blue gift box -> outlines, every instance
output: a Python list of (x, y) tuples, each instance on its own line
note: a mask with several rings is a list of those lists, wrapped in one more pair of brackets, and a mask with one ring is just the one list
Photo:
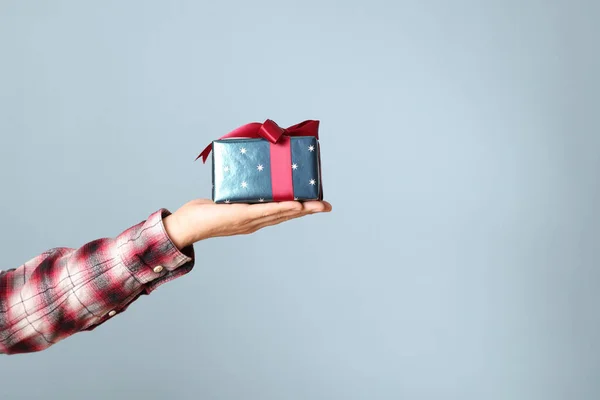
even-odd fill
[(202, 158), (204, 163), (212, 151), (212, 198), (215, 203), (254, 203), (293, 200), (302, 201), (323, 200), (323, 191), (318, 130), (319, 120), (307, 120), (284, 129), (279, 126), (273, 121), (268, 119), (263, 124), (255, 122), (244, 125), (211, 142), (196, 159)]
[(217, 203), (252, 203), (276, 201), (273, 195), (273, 179), (274, 169), (281, 168), (290, 168), (293, 188), (293, 199), (301, 201), (314, 200), (319, 200), (323, 198), (321, 178), (320, 151), (318, 138), (309, 136), (289, 137), (289, 146), (291, 154), (291, 165), (272, 165), (270, 148), (273, 144), (265, 139), (225, 139), (212, 141), (212, 174), (213, 186), (212, 193), (213, 201)]

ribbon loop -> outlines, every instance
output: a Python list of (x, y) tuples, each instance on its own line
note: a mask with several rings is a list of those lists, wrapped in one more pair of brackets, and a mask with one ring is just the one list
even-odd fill
[[(282, 135), (291, 136), (313, 136), (318, 139), (319, 120), (307, 120), (295, 125), (289, 127), (285, 129), (281, 127), (272, 120), (268, 119), (263, 123), (251, 123), (244, 125), (221, 137), (220, 139), (248, 137), (253, 138), (263, 138), (274, 144), (278, 143)], [(196, 159), (202, 158), (204, 164), (212, 150), (212, 142), (200, 154)]]
[(267, 120), (259, 127), (258, 135), (259, 135), (274, 144), (278, 142), (279, 139), (284, 132), (284, 129), (271, 120)]

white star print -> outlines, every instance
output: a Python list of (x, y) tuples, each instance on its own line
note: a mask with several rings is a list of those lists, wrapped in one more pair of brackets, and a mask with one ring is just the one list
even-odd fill
[(297, 164), (292, 164), (292, 169), (295, 170), (299, 167), (298, 166)]
[(315, 185), (316, 183), (315, 179), (312, 179), (309, 181), (310, 185)]
[(258, 171), (263, 171), (264, 168), (263, 165), (258, 165), (257, 168)]
[(229, 167), (227, 166), (224, 167), (224, 172), (229, 172)]
[(312, 152), (314, 151), (314, 146), (312, 145), (311, 144), (308, 148), (309, 151)]
[(294, 197), (294, 200), (297, 201), (298, 199), (298, 197)]
[(265, 199), (261, 198), (260, 197), (259, 202), (264, 202), (264, 200)]
[(246, 148), (241, 148), (240, 151), (242, 154), (246, 154), (247, 151)]
[(225, 203), (228, 204), (230, 203), (230, 200), (225, 200)]
[(241, 185), (243, 188), (247, 188), (248, 185), (246, 181), (243, 181), (241, 184)]

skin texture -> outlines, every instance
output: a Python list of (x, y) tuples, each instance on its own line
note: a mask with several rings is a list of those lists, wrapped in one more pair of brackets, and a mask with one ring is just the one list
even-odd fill
[(329, 212), (333, 209), (330, 203), (323, 201), (298, 202), (294, 201), (254, 204), (216, 204), (210, 199), (197, 199), (189, 202), (164, 219), (164, 226), (173, 243), (180, 249), (202, 240), (217, 237), (251, 234), (261, 229), (294, 219), (317, 213)]

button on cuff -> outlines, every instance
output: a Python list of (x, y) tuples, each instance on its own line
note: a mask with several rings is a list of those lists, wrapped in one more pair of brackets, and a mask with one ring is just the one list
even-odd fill
[[(182, 250), (178, 249), (172, 241), (164, 228), (163, 218), (171, 214), (165, 209), (161, 209), (153, 213), (146, 221), (133, 226), (120, 234), (116, 241), (119, 254), (124, 265), (140, 284), (145, 285), (163, 276), (168, 271), (174, 271), (180, 267), (194, 262), (193, 246), (189, 246)], [(161, 273), (154, 272), (155, 266), (161, 266), (163, 269)]]
[(155, 267), (154, 267), (153, 271), (158, 274), (159, 273), (161, 273), (163, 271), (164, 267), (160, 265), (159, 265)]

